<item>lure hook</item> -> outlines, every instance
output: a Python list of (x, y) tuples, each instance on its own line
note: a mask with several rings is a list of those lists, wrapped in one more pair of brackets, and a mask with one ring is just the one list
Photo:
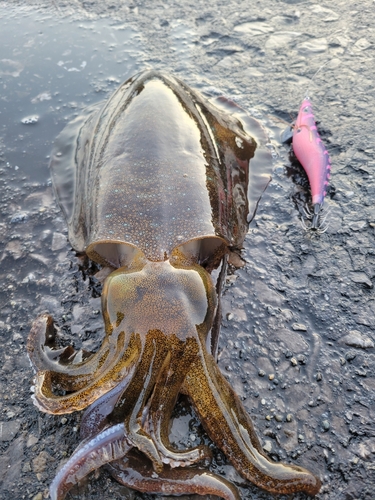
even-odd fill
[[(323, 204), (317, 203), (313, 205), (313, 210), (312, 212), (307, 204), (302, 208), (305, 218), (305, 219), (301, 219), (302, 227), (307, 231), (313, 230), (320, 234), (326, 232), (329, 226), (328, 224), (325, 224), (327, 217), (329, 213), (329, 209), (324, 209)], [(305, 220), (306, 219), (310, 221), (312, 222), (308, 225)]]

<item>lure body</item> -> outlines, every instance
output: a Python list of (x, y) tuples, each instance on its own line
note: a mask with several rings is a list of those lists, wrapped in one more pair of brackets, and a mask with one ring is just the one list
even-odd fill
[(306, 172), (309, 180), (314, 211), (311, 228), (317, 229), (319, 224), (318, 217), (324, 201), (330, 175), (331, 167), (329, 154), (320, 137), (317, 128), (310, 100), (306, 97), (302, 102), (294, 128), (292, 143), (294, 153)]

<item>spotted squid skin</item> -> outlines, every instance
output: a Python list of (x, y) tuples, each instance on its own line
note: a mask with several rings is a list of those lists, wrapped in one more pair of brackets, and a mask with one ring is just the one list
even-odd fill
[(331, 173), (331, 166), (329, 154), (320, 137), (317, 128), (310, 99), (305, 98), (302, 103), (295, 123), (292, 141), (293, 150), (295, 155), (305, 170), (308, 177), (311, 189), (313, 207), (319, 204), (319, 209), (323, 204), (327, 189), (328, 183)]

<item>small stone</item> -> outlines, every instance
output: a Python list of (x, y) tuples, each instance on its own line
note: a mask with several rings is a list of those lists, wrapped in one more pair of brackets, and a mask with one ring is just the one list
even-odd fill
[(374, 348), (374, 343), (370, 338), (366, 336), (361, 334), (362, 333), (356, 330), (351, 330), (349, 334), (341, 338), (339, 342), (344, 343), (349, 346), (358, 348), (367, 349)]
[(297, 366), (298, 364), (298, 362), (296, 358), (294, 357), (293, 357), (290, 359), (292, 366)]
[(270, 440), (266, 440), (263, 446), (264, 451), (267, 451), (265, 452), (270, 453), (272, 450), (272, 442)]
[(30, 462), (26, 462), (23, 466), (22, 468), (22, 472), (25, 473), (31, 472), (31, 467)]
[(265, 405), (266, 404), (266, 400), (264, 399), (262, 399), (261, 402), (262, 405)]
[(31, 253), (28, 255), (35, 260), (40, 262), (47, 266), (48, 267), (50, 267), (50, 263), (48, 258), (47, 258), (43, 255), (39, 254)]
[(11, 224), (14, 224), (27, 221), (29, 217), (29, 215), (25, 212), (19, 212), (12, 216), (11, 221), (10, 219)]
[(360, 231), (366, 227), (367, 225), (367, 221), (365, 220), (361, 220), (359, 221), (354, 221), (349, 223), (349, 226), (351, 230), (356, 231)]
[(50, 454), (45, 451), (42, 451), (41, 453), (32, 460), (32, 465), (33, 471), (37, 474), (43, 473), (46, 469), (47, 465), (49, 465), (54, 459)]
[(292, 323), (292, 329), (295, 331), (307, 331), (307, 327), (303, 324), (298, 323), (294, 323), (293, 325)]
[(293, 415), (289, 413), (288, 415), (287, 413), (286, 420), (288, 422), (292, 422), (293, 420)]
[(307, 361), (306, 356), (302, 354), (300, 354), (297, 356), (297, 360), (301, 365), (305, 365)]
[(0, 422), (0, 441), (9, 441), (13, 439), (16, 435), (20, 427), (20, 421), (16, 420), (9, 420), (11, 421)]
[(371, 457), (375, 451), (375, 442), (374, 438), (370, 438), (365, 441), (362, 442), (357, 445), (355, 445), (355, 454), (361, 458), (361, 459), (366, 460), (366, 461), (371, 459)]
[(370, 288), (373, 288), (373, 285), (370, 279), (365, 272), (351, 272), (350, 275), (352, 281), (356, 283), (363, 284)]
[(64, 425), (66, 424), (68, 420), (67, 419), (66, 417), (62, 417), (61, 420), (61, 424)]
[(4, 251), (8, 254), (10, 255), (16, 260), (23, 256), (23, 249), (20, 241), (18, 240), (11, 240), (5, 247)]
[(51, 247), (52, 251), (55, 251), (60, 250), (65, 247), (67, 243), (67, 239), (66, 236), (61, 233), (55, 232), (54, 231), (52, 238), (52, 243)]
[(298, 441), (301, 443), (303, 443), (305, 440), (304, 436), (301, 434), (299, 434), (298, 437)]
[(265, 375), (265, 371), (261, 369), (258, 371), (258, 375), (261, 377), (264, 377)]
[(349, 362), (356, 358), (356, 353), (353, 351), (348, 351), (345, 355), (345, 359)]
[(275, 415), (275, 420), (278, 422), (282, 422), (283, 420), (283, 419), (282, 415), (278, 414)]
[(372, 43), (368, 40), (366, 38), (362, 37), (363, 38), (358, 39), (355, 44), (354, 43), (353, 49), (357, 51), (362, 51), (366, 50), (372, 46)]
[(234, 317), (233, 313), (228, 313), (227, 316), (227, 320), (230, 321), (234, 318)]
[(272, 381), (275, 377), (275, 375), (274, 374), (270, 374), (268, 378), (270, 378), (268, 379)]
[[(12, 336), (13, 341), (18, 342), (18, 341), (22, 341), (23, 339), (23, 335), (22, 335), (18, 332), (14, 332)], [(15, 416), (15, 413), (14, 414)]]
[(39, 116), (37, 115), (32, 115), (25, 117), (22, 120), (21, 118), (21, 123), (22, 123), (26, 125), (34, 124), (38, 122), (39, 120)]
[(40, 492), (34, 496), (32, 500), (43, 500), (43, 494)]
[(330, 429), (330, 422), (328, 420), (324, 420), (322, 423), (323, 430), (326, 432)]
[(344, 366), (346, 363), (346, 359), (344, 357), (340, 357), (340, 362), (341, 366)]
[(35, 445), (38, 441), (38, 437), (32, 434), (29, 435), (26, 445), (27, 447), (28, 448)]
[(317, 373), (315, 377), (317, 381), (321, 381), (322, 379), (322, 374), (321, 372), (317, 372)]
[(319, 15), (321, 21), (326, 23), (336, 21), (340, 18), (338, 13), (333, 11), (333, 10), (323, 7), (319, 5), (314, 5), (311, 9), (312, 12)]
[(269, 421), (273, 418), (272, 417), (271, 415), (268, 415), (264, 418), (267, 418), (265, 419)]

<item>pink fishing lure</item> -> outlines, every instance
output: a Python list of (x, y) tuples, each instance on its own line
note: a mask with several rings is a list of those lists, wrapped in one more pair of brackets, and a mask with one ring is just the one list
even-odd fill
[(330, 176), (331, 167), (329, 155), (318, 133), (316, 124), (310, 100), (306, 97), (302, 102), (294, 128), (292, 143), (294, 153), (306, 172), (309, 180), (311, 190), (313, 209), (314, 209), (312, 222), (310, 228), (315, 229), (319, 229), (319, 216), (324, 200)]

